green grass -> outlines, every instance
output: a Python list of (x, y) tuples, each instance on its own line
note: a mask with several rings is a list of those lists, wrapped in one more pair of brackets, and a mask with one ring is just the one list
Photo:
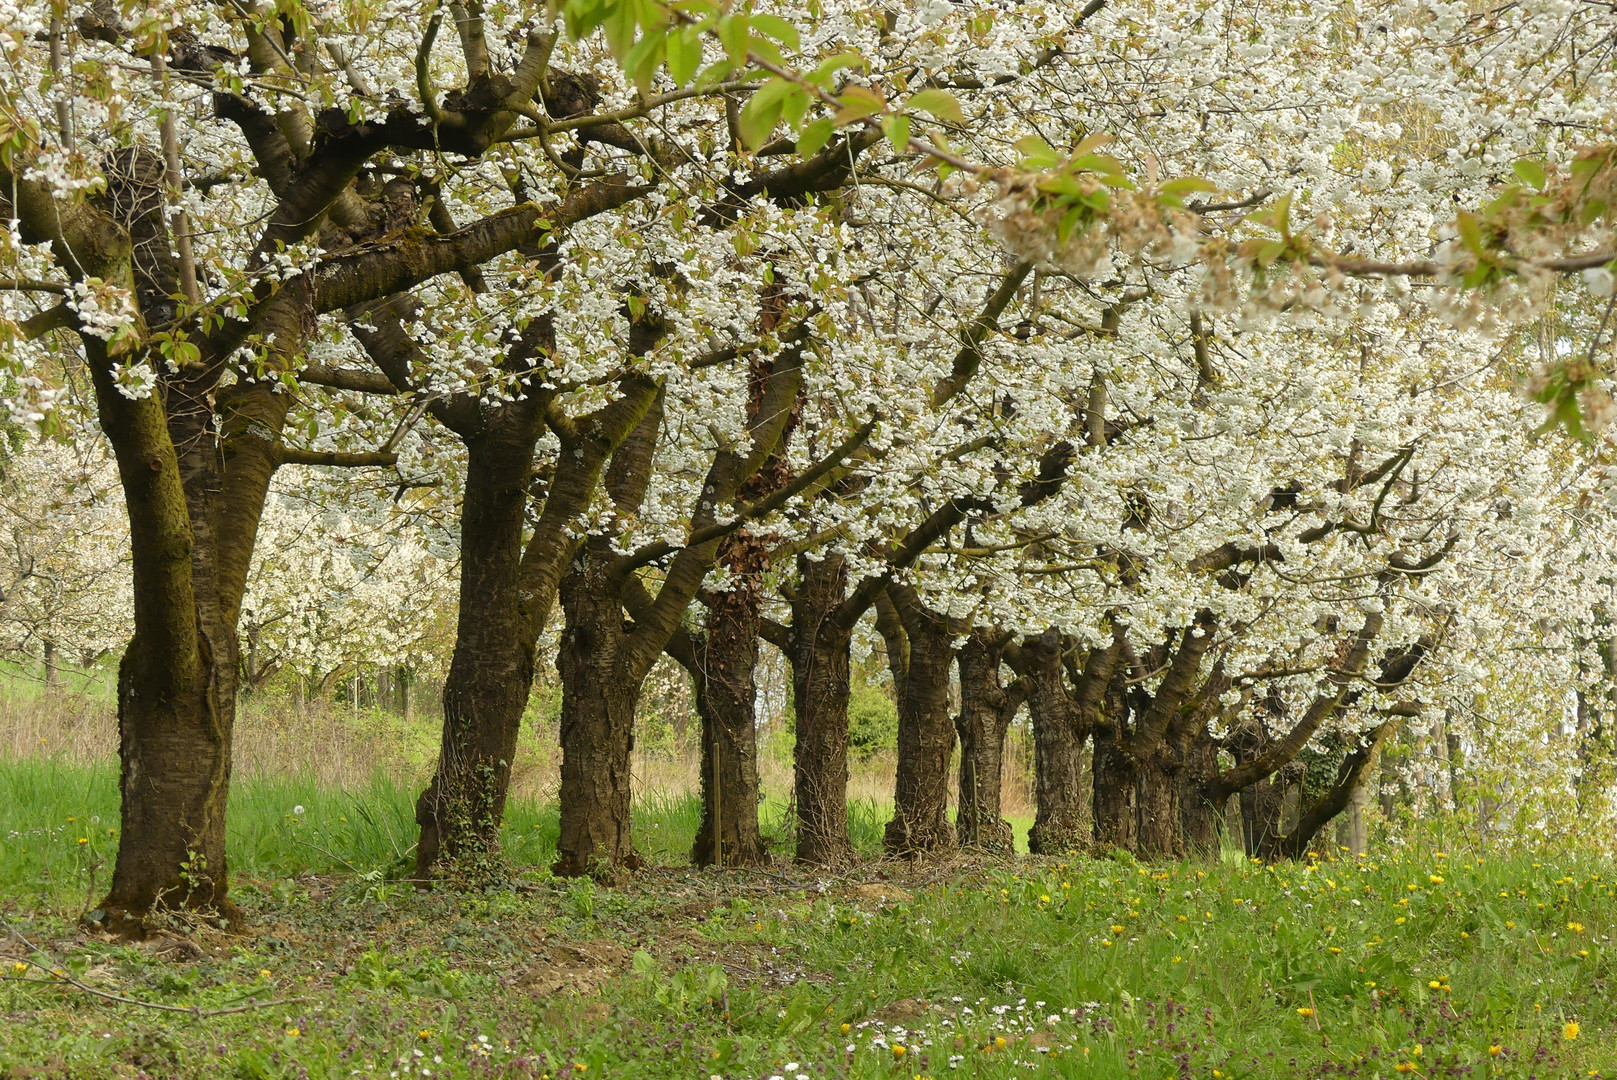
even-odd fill
[[(415, 840), (414, 803), (420, 791), (379, 774), (363, 789), (347, 791), (324, 788), (312, 780), (258, 778), (233, 783), (227, 825), (227, 851), (233, 873), (250, 878), (291, 878), (307, 873), (396, 873), (409, 864)], [(28, 898), (30, 906), (68, 913), (94, 903), (115, 858), (118, 823), (117, 771), (114, 765), (89, 766), (44, 757), (0, 762), (0, 895)], [(652, 794), (637, 801), (633, 826), (637, 848), (653, 863), (669, 865), (686, 862), (701, 819), (698, 796)], [(560, 816), (554, 804), (517, 799), (507, 807), (503, 848), (518, 871), (541, 871), (554, 863)], [(849, 807), (850, 830), (857, 849), (869, 857), (878, 853), (888, 812), (881, 807), (859, 801)], [(774, 800), (763, 807), (762, 825), (766, 833), (784, 843), (788, 806)]]
[[(203, 954), (195, 960), (73, 935), (70, 900), (84, 892), (75, 825), (111, 811), (110, 775), (0, 765), (0, 808), (6, 830), (48, 811), (21, 845), (7, 837), (0, 865), (6, 924), (39, 948), (10, 943), (0, 964), (0, 1075), (27, 1077), (539, 1077), (844, 1077), (855, 1080), (967, 1077), (1312, 1077), (1617, 1077), (1617, 868), (1575, 853), (1487, 857), (1415, 844), (1366, 859), (1264, 866), (1228, 856), (1210, 864), (1140, 865), (1129, 859), (1025, 861), (973, 870), (874, 864), (840, 879), (778, 866), (772, 874), (723, 874), (678, 868), (696, 816), (688, 799), (642, 805), (635, 825), (645, 850), (667, 863), (619, 889), (551, 879), (542, 871), (555, 840), (553, 810), (513, 806), (507, 846), (525, 870), (520, 891), (422, 893), (373, 871), (397, 862), (410, 840), (410, 792), (379, 784), (362, 794), (321, 793), (293, 783), (241, 787), (230, 833), (248, 933), (189, 932)], [(282, 1004), (212, 1018), (115, 1004), (65, 986), (51, 968), (127, 998), (204, 1011), (278, 999)], [(883, 815), (873, 807), (859, 826), (868, 845)]]

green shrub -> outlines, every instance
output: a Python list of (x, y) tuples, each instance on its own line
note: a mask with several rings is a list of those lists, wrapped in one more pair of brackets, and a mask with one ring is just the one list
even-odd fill
[(884, 750), (896, 749), (898, 722), (896, 706), (883, 688), (855, 680), (851, 689), (848, 712), (850, 732), (850, 750), (853, 758), (866, 759)]

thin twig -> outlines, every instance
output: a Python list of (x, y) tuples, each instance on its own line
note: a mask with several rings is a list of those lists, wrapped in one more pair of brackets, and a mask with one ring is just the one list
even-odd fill
[[(25, 959), (21, 962), (45, 972), (53, 979), (90, 995), (117, 1003), (128, 1004), (161, 1011), (185, 1013), (198, 1019), (310, 1001), (307, 997), (286, 998), (216, 1009), (203, 1009), (197, 1006), (180, 1006), (145, 1001), (102, 990), (86, 984), (60, 969), (45, 967), (30, 959)], [(27, 939), (0, 917), (10, 935), (33, 952), (50, 955)], [(37, 981), (13, 976), (2, 976), (8, 981)], [(39, 982), (41, 986), (52, 985), (48, 982)]]

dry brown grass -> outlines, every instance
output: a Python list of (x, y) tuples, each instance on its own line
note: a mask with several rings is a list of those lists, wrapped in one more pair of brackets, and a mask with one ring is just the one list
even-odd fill
[[(404, 718), (375, 710), (350, 708), (323, 701), (301, 704), (280, 696), (243, 700), (236, 722), (234, 774), (238, 779), (297, 776), (337, 789), (361, 789), (379, 774), (404, 785), (425, 784), (436, 758), (439, 721), (432, 717)], [(114, 762), (118, 753), (114, 704), (105, 697), (14, 682), (0, 685), (0, 754), (12, 760), (46, 755), (82, 764)], [(554, 799), (559, 786), (559, 755), (554, 724), (541, 724), (524, 728), (513, 770), (512, 795), (545, 803)], [(661, 750), (637, 749), (632, 767), (638, 797), (680, 797), (699, 790), (700, 762), (694, 745)], [(761, 730), (760, 781), (766, 798), (783, 802), (791, 799), (793, 780), (789, 750), (780, 741), (784, 735), (779, 720)], [(886, 751), (864, 761), (850, 761), (848, 799), (890, 807), (895, 770), (895, 754)], [(1022, 732), (1012, 731), (1006, 762), (1004, 813), (1011, 818), (1032, 816), (1031, 751)]]

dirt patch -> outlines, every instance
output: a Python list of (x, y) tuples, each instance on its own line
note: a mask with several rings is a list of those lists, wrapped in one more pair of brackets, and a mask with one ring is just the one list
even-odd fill
[(871, 1019), (887, 1024), (908, 1024), (924, 1019), (934, 1010), (925, 1000), (915, 999), (902, 999), (883, 1006), (871, 1014)]
[(909, 891), (891, 884), (879, 883), (864, 883), (847, 887), (835, 894), (838, 898), (889, 904), (911, 903), (914, 898)]
[(539, 961), (531, 966), (516, 981), (517, 988), (533, 996), (544, 996), (567, 990), (583, 995), (595, 994), (604, 983), (630, 968), (633, 958), (632, 950), (604, 939), (586, 942), (548, 945)]
[(155, 959), (177, 964), (191, 963), (202, 959), (205, 954), (204, 949), (194, 941), (184, 936), (166, 933), (158, 933), (140, 943), (140, 947)]

